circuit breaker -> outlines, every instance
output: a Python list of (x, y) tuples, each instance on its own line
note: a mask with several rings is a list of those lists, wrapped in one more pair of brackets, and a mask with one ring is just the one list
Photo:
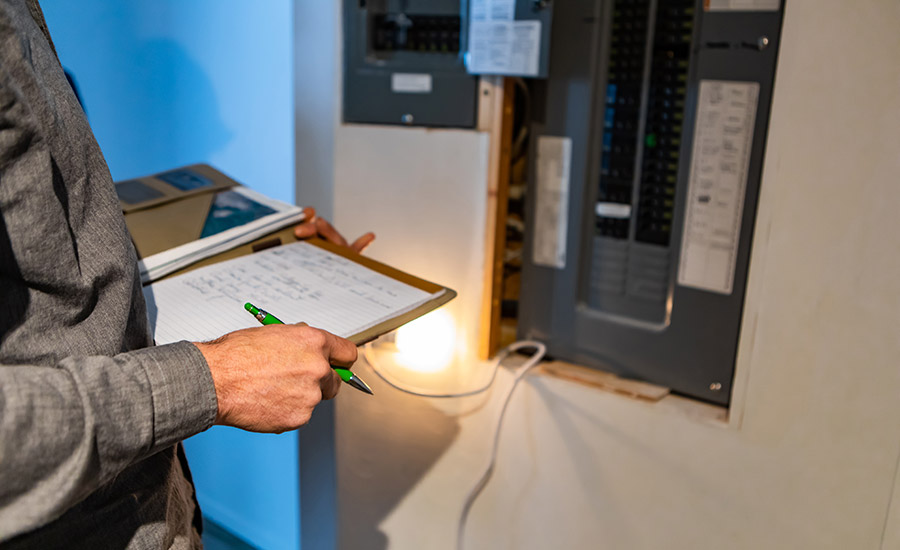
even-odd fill
[(667, 386), (678, 392), (719, 404), (729, 404), (783, 10), (782, 0), (594, 0), (593, 2), (556, 2), (551, 37), (549, 79), (532, 83), (533, 147), (525, 257), (519, 318), (519, 336), (544, 340), (551, 355)]
[(477, 91), (477, 77), (467, 73), (463, 59), (466, 35), (465, 8), (459, 0), (344, 0), (345, 52), (343, 114), (344, 122), (471, 128), (476, 125)]

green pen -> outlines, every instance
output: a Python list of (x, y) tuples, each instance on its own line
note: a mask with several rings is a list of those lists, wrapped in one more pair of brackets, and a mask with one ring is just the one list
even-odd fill
[[(332, 367), (344, 382), (359, 390), (369, 394), (374, 394), (368, 385), (348, 369), (337, 367)], [(248, 302), (244, 306), (246, 310), (256, 317), (259, 322), (264, 325), (284, 324), (281, 320), (264, 310), (258, 308)]]

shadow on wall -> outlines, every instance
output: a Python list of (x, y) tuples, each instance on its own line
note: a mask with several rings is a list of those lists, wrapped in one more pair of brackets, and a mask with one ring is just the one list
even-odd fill
[[(126, 175), (130, 177), (148, 174), (208, 159), (213, 154), (225, 148), (234, 135), (224, 124), (212, 83), (200, 65), (176, 42), (162, 39), (154, 39), (138, 43), (134, 53), (134, 71), (129, 77), (113, 84), (121, 87), (120, 122), (115, 129), (115, 136), (109, 135), (105, 139), (115, 139), (118, 156), (126, 156), (130, 166), (142, 172)], [(113, 170), (114, 177), (120, 178), (117, 170)]]
[[(101, 104), (102, 97), (91, 97), (90, 85), (80, 90), (88, 117), (114, 178), (118, 180), (146, 175), (180, 166), (208, 160), (211, 156), (225, 148), (233, 138), (233, 132), (224, 124), (213, 85), (199, 63), (192, 58), (173, 40), (153, 39), (136, 43), (128, 50), (129, 60), (114, 65), (128, 64), (130, 70), (117, 72), (112, 70), (105, 76), (104, 95), (114, 99)], [(69, 73), (77, 86), (84, 82), (76, 69)]]
[[(396, 390), (379, 378), (362, 358), (353, 368), (370, 384), (378, 399), (345, 388), (337, 400), (337, 427), (336, 442), (338, 461), (339, 529), (339, 549), (383, 550), (389, 548), (389, 541), (379, 526), (454, 442), (460, 430), (456, 417), (445, 414), (431, 405), (428, 400)], [(344, 416), (353, 413), (354, 419)]]

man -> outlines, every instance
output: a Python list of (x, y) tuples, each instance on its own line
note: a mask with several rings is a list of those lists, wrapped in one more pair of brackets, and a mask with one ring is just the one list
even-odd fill
[[(326, 332), (305, 326), (273, 326), (237, 331), (210, 343), (181, 342), (153, 348), (133, 250), (104, 159), (59, 64), (37, 0), (0, 0), (0, 546), (12, 548), (199, 548), (199, 513), (180, 441), (219, 423), (260, 432), (282, 432), (306, 424), (316, 404), (337, 394), (340, 381), (329, 365), (349, 366), (358, 358), (354, 344)], [(314, 220), (297, 228), (298, 237), (319, 233), (336, 242), (347, 244), (324, 220)], [(369, 234), (352, 245), (358, 251), (373, 239)]]

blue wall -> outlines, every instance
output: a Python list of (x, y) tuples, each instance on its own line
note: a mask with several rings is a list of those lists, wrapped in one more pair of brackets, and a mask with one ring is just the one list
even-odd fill
[(209, 162), (244, 183), (274, 197), (293, 203), (293, 143), (292, 8), (289, 0), (258, 2), (219, 0), (121, 2), (113, 0), (43, 0), (42, 5), (62, 63), (75, 75), (89, 118), (115, 180), (148, 174), (197, 161)]
[[(292, 41), (292, 7), (289, 0), (258, 2), (215, 0), (122, 2), (118, 0), (43, 0), (42, 6), (63, 65), (74, 74), (90, 122), (116, 181), (196, 162), (208, 162), (242, 182), (270, 196), (293, 203), (294, 173)], [(185, 442), (204, 514), (262, 548), (297, 548), (300, 543), (298, 447), (296, 432), (279, 436), (251, 434), (228, 428), (215, 428)]]

